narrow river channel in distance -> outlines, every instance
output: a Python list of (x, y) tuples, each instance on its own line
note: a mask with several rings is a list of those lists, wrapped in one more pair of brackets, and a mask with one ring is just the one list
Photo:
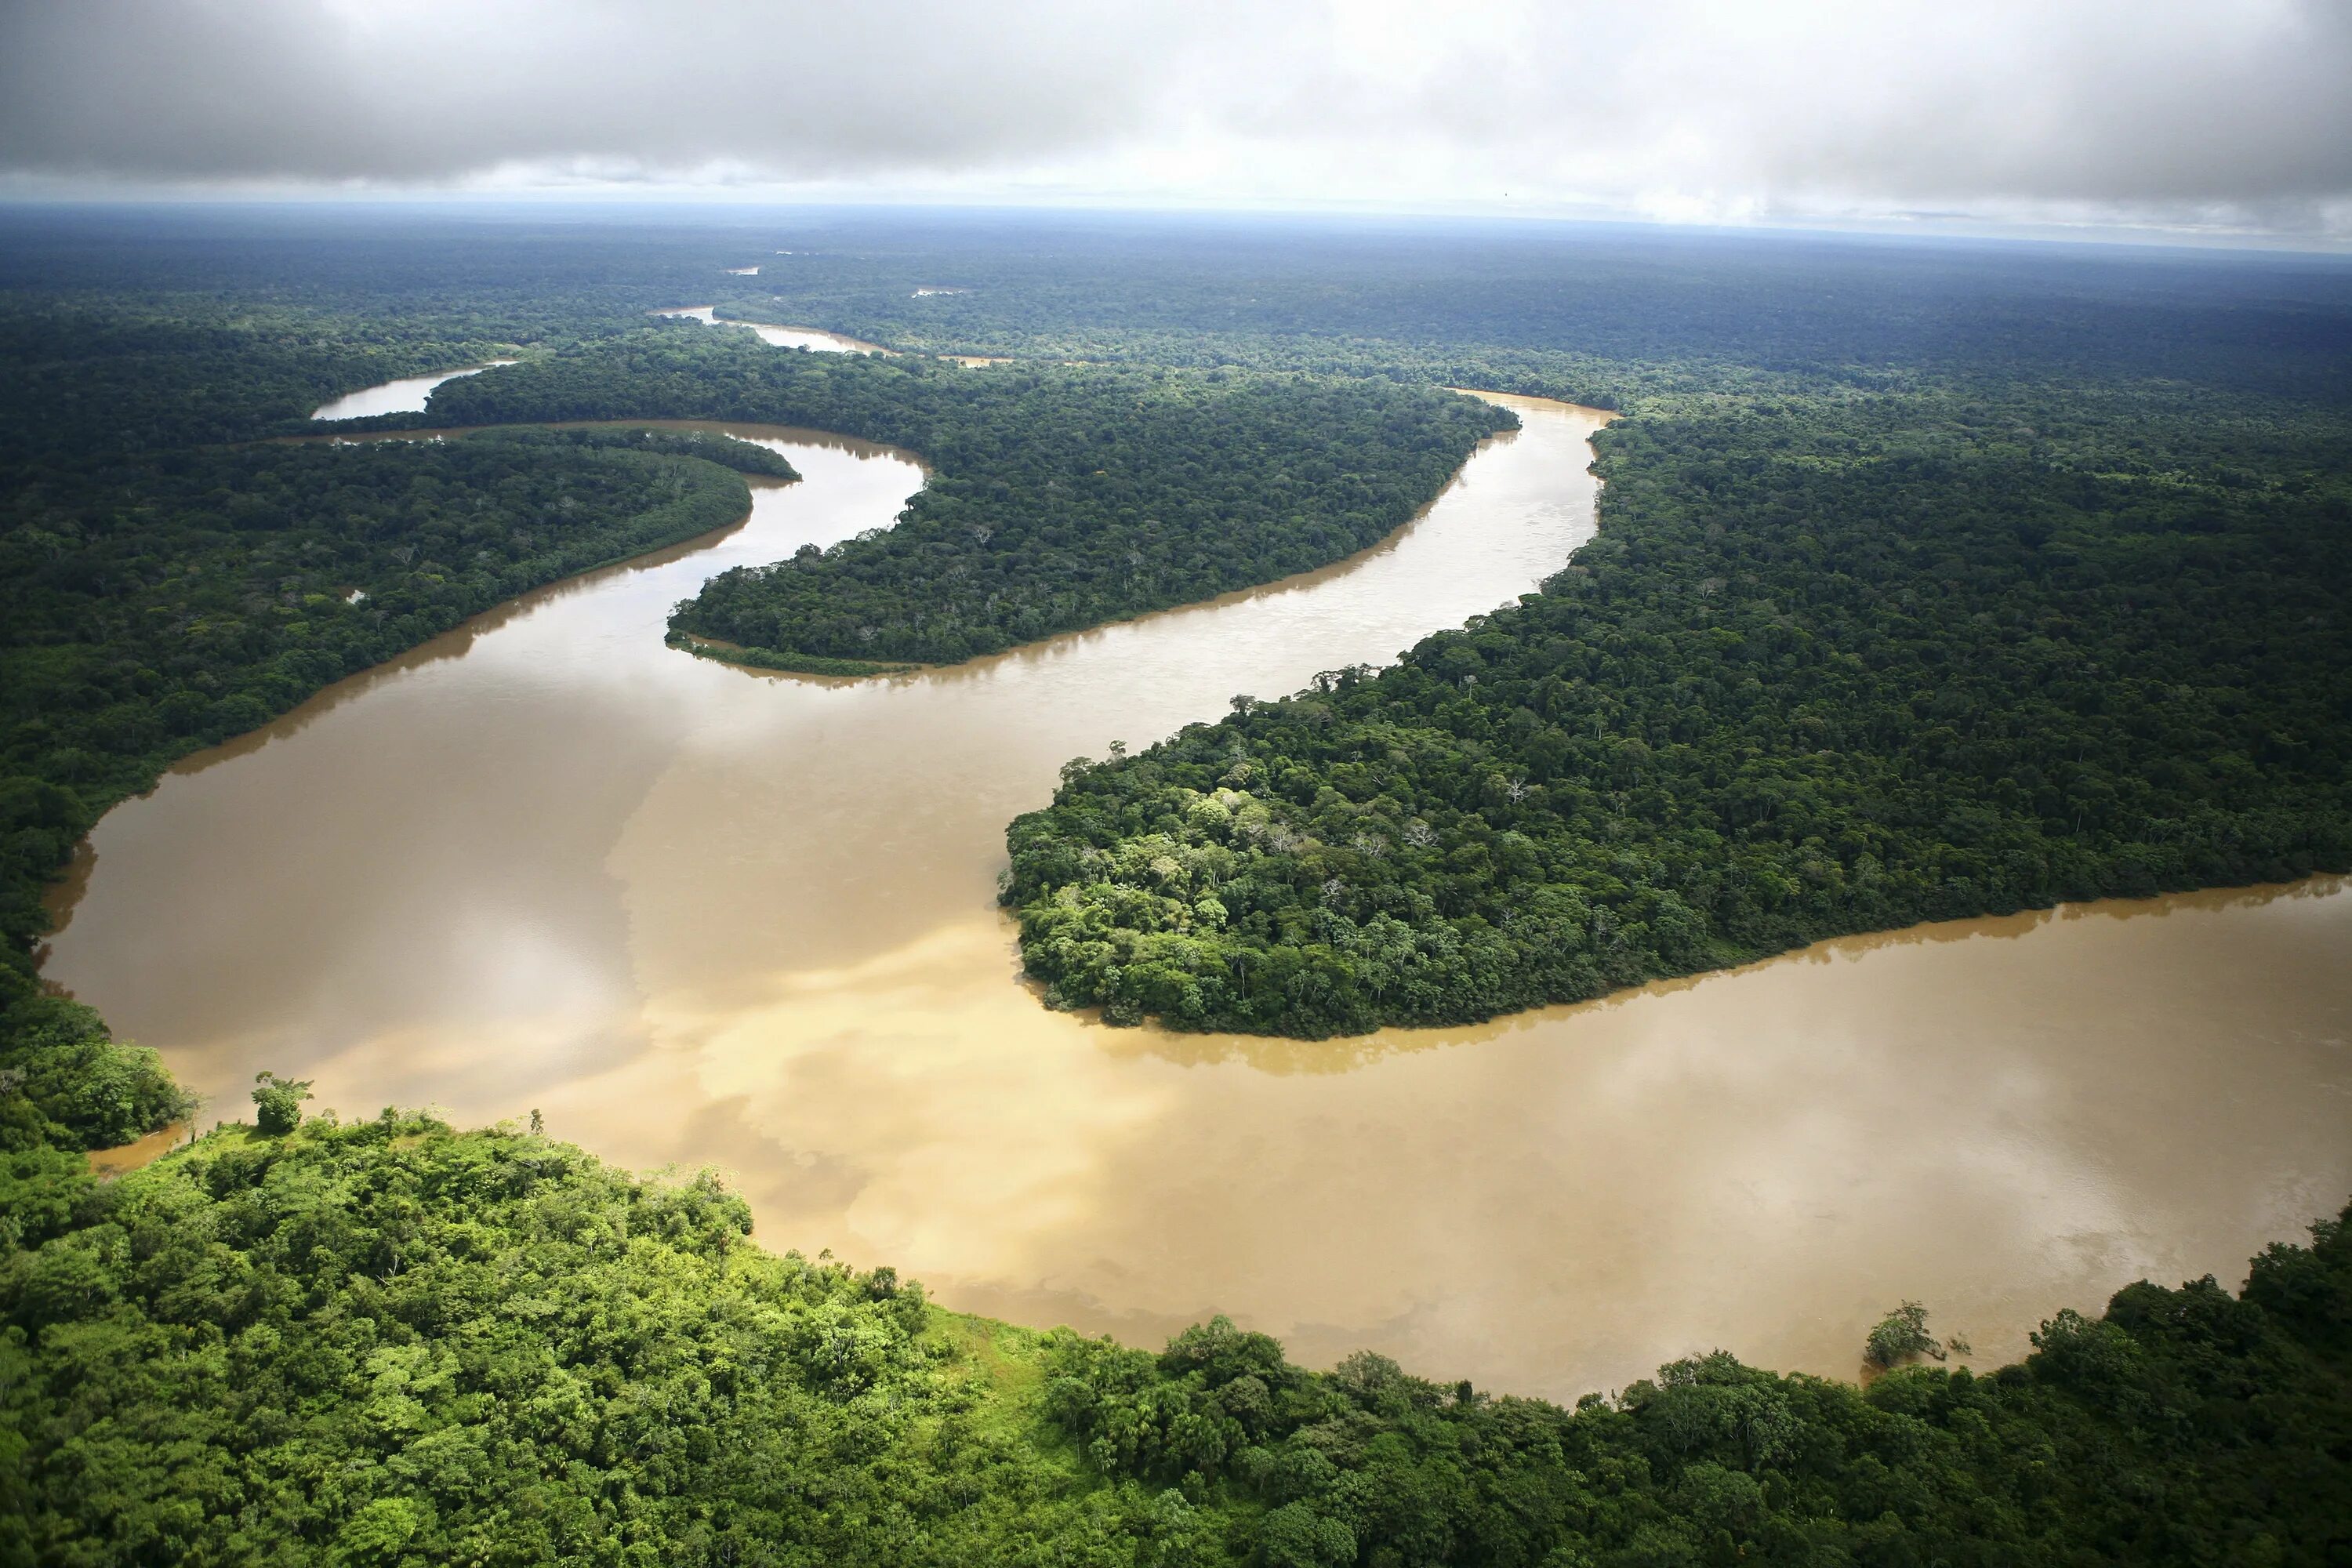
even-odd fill
[(544, 1110), (551, 1131), (629, 1167), (719, 1165), (751, 1202), (764, 1243), (899, 1267), (948, 1305), (1145, 1343), (1216, 1310), (1281, 1336), (1310, 1365), (1369, 1346), (1426, 1375), (1568, 1399), (1718, 1346), (1761, 1365), (1853, 1377), (1869, 1324), (1907, 1297), (1993, 1364), (2060, 1306), (2095, 1310), (2124, 1282), (2215, 1273), (2234, 1287), (2250, 1253), (2339, 1206), (2352, 1188), (2352, 894), (2338, 881), (1984, 920), (1833, 943), (1743, 971), (1472, 1026), (1308, 1043), (1114, 1029), (1047, 1011), (1018, 980), (1012, 924), (993, 905), (1007, 820), (1048, 800), (1059, 764), (1304, 685), (1318, 669), (1375, 660), (1532, 588), (1592, 531), (1591, 411), (1506, 398), (1526, 427), (1486, 445), (1421, 521), (1372, 552), (1308, 577), (929, 674), (840, 683), (734, 669), (664, 647), (666, 613), (713, 573), (888, 523), (923, 477), (908, 456), (812, 433), (722, 426), (787, 452), (803, 482), (762, 482), (741, 529), (529, 595), (184, 766), (99, 825), (46, 968), (235, 1119), (257, 1068), (308, 1079), (346, 1116), (431, 1103), (465, 1126)]
[(452, 372), (442, 372), (395, 380), (340, 396), (316, 409), (311, 417), (318, 420), (337, 421), (423, 409), (432, 390), (444, 383), (517, 362), (502, 359)]

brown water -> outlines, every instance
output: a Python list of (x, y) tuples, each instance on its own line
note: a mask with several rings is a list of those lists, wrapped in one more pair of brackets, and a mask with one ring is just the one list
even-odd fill
[(88, 1157), (90, 1173), (104, 1177), (118, 1176), (143, 1167), (192, 1141), (192, 1124), (184, 1121), (171, 1124), (131, 1143), (110, 1149), (89, 1151)]
[[(838, 352), (898, 355), (900, 351), (841, 334), (813, 328), (774, 326), (716, 318), (714, 306), (659, 310), (650, 313), (655, 315), (694, 320), (717, 327), (748, 328), (772, 346), (809, 349), (817, 352)], [(940, 354), (932, 357), (968, 368), (982, 368), (1012, 362), (1003, 356)]]
[(839, 352), (891, 354), (896, 353), (887, 347), (840, 334), (812, 328), (777, 326), (715, 318), (713, 306), (656, 310), (652, 315), (695, 320), (710, 325), (752, 331), (763, 342), (778, 347), (808, 349), (817, 352)]
[(1316, 1044), (1116, 1031), (1045, 1011), (1016, 980), (1011, 927), (991, 905), (1006, 819), (1047, 799), (1058, 764), (1371, 659), (1529, 588), (1591, 531), (1590, 412), (1514, 398), (1526, 428), (1486, 446), (1424, 519), (1387, 547), (1310, 577), (933, 674), (847, 684), (742, 671), (663, 648), (664, 613), (713, 571), (888, 522), (920, 477), (907, 458), (838, 440), (729, 426), (786, 449), (806, 482), (761, 488), (740, 531), (533, 595), (189, 765), (100, 824), (83, 891), (47, 968), (234, 1115), (258, 1068), (310, 1078), (346, 1114), (431, 1101), (464, 1124), (529, 1114), (621, 1163), (731, 1169), (770, 1244), (898, 1265), (954, 1306), (1148, 1342), (1214, 1310), (1280, 1334), (1310, 1363), (1370, 1345), (1427, 1373), (1561, 1397), (1622, 1384), (1672, 1356), (1723, 1345), (1761, 1363), (1851, 1376), (1869, 1323), (1907, 1296), (1996, 1361), (2059, 1305), (2091, 1308), (2139, 1275), (2242, 1277), (2244, 1258), (2352, 1193), (2352, 895), (2338, 882), (1969, 922), (1834, 944), (1738, 973), (1477, 1026)]
[(517, 362), (502, 359), (455, 371), (398, 379), (348, 394), (319, 407), (311, 416), (317, 420), (340, 420), (402, 412), (420, 412), (425, 409), (431, 391), (444, 382), (478, 374), (488, 369)]

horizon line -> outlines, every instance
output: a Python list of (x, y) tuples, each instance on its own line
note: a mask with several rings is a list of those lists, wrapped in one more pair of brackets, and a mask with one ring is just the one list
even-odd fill
[(2309, 257), (2339, 260), (2352, 257), (2352, 237), (2234, 228), (1990, 218), (1962, 212), (1896, 212), (1850, 216), (1811, 214), (1782, 217), (1679, 219), (1628, 211), (1517, 210), (1478, 204), (1439, 205), (1349, 202), (1296, 205), (1248, 201), (904, 194), (862, 199), (853, 194), (735, 195), (688, 187), (646, 188), (394, 191), (299, 189), (251, 193), (211, 189), (11, 191), (0, 176), (0, 209), (209, 208), (216, 209), (581, 208), (650, 213), (665, 207), (751, 214), (763, 210), (836, 211), (1353, 221), (1633, 229), (1695, 235), (1878, 239)]

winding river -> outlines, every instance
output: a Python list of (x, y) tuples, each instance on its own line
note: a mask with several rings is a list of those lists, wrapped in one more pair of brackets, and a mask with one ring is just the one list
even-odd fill
[(536, 593), (323, 694), (268, 729), (194, 759), (100, 823), (78, 869), (46, 968), (235, 1118), (257, 1068), (309, 1078), (346, 1115), (431, 1102), (465, 1125), (544, 1110), (551, 1131), (633, 1167), (716, 1163), (732, 1173), (770, 1244), (898, 1265), (951, 1306), (1149, 1342), (1212, 1310), (1279, 1334), (1310, 1364), (1369, 1345), (1427, 1374), (1569, 1399), (1719, 1345), (1758, 1363), (1851, 1377), (1869, 1323), (1907, 1297), (1995, 1363), (2060, 1305), (2092, 1309), (2133, 1278), (2242, 1277), (2247, 1255), (2336, 1207), (2352, 1189), (2352, 892), (2335, 880), (1979, 921), (1838, 942), (1740, 971), (1474, 1026), (1316, 1044), (1113, 1029), (1046, 1011), (1017, 980), (1011, 923), (992, 907), (1005, 822), (1048, 798), (1058, 764), (1371, 659), (1531, 588), (1592, 531), (1591, 411), (1507, 398), (1525, 428), (1486, 444), (1423, 519), (1373, 552), (1313, 575), (941, 671), (849, 684), (741, 670), (664, 648), (665, 613), (713, 572), (887, 523), (922, 478), (910, 456), (806, 431), (712, 426), (788, 452), (805, 481), (755, 486), (749, 521), (726, 533)]

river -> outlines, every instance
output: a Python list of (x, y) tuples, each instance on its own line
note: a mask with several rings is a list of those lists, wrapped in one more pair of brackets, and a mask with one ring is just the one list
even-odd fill
[(892, 354), (896, 352), (878, 344), (817, 329), (783, 326), (717, 319), (712, 306), (668, 308), (650, 312), (656, 316), (695, 320), (709, 325), (751, 331), (769, 345), (788, 348), (804, 348), (817, 352), (840, 352)]
[(425, 409), (432, 390), (446, 382), (518, 362), (506, 358), (457, 370), (399, 379), (344, 395), (319, 407), (312, 415), (314, 421), (342, 420), (404, 412), (418, 412)]
[(764, 1242), (900, 1267), (952, 1306), (1146, 1342), (1216, 1310), (1280, 1335), (1310, 1365), (1370, 1346), (1428, 1375), (1570, 1399), (1719, 1345), (1759, 1364), (1852, 1377), (1869, 1324), (1906, 1297), (1997, 1363), (2061, 1305), (2091, 1310), (2138, 1276), (2242, 1278), (2244, 1260), (2352, 1193), (2352, 895), (2341, 881), (2073, 909), (1841, 942), (1737, 972), (1475, 1026), (1312, 1044), (1113, 1029), (1046, 1011), (1018, 980), (1011, 924), (992, 903), (1007, 819), (1048, 799), (1059, 763), (1304, 684), (1316, 670), (1375, 659), (1529, 588), (1591, 532), (1591, 411), (1506, 398), (1525, 428), (1486, 444), (1422, 520), (1372, 552), (1309, 576), (925, 675), (851, 683), (743, 671), (663, 647), (665, 613), (713, 572), (888, 523), (922, 476), (908, 456), (810, 433), (714, 426), (787, 452), (804, 482), (762, 482), (740, 529), (529, 595), (183, 767), (102, 820), (83, 855), (46, 969), (235, 1118), (257, 1068), (310, 1079), (346, 1115), (430, 1102), (464, 1125), (544, 1111), (550, 1130), (630, 1167), (720, 1165), (751, 1202)]

